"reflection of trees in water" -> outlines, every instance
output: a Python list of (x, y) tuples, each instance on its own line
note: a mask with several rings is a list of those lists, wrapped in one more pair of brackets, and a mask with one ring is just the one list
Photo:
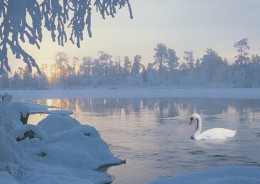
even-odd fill
[(98, 116), (110, 116), (123, 113), (126, 115), (133, 113), (136, 115), (140, 115), (141, 111), (146, 110), (153, 111), (159, 122), (163, 122), (162, 119), (167, 118), (173, 118), (185, 113), (185, 115), (189, 115), (196, 112), (206, 115), (219, 115), (228, 112), (229, 108), (235, 109), (239, 116), (240, 121), (246, 121), (249, 117), (249, 113), (259, 113), (260, 109), (260, 100), (238, 99), (225, 99), (203, 98), (93, 98), (89, 99), (88, 98), (84, 99), (52, 99), (42, 100), (38, 101), (38, 103), (55, 106), (63, 109), (67, 109), (76, 111), (79, 110), (85, 112), (89, 112), (94, 113)]
[(234, 101), (228, 105), (230, 105), (230, 107), (235, 108), (239, 115), (239, 121), (247, 121), (249, 118), (251, 113), (259, 113), (260, 109), (260, 100), (257, 100), (250, 99), (246, 100), (238, 100)]

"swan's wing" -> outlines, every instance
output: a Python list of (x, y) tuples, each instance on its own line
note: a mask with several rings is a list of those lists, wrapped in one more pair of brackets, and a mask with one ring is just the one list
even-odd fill
[(234, 137), (235, 133), (236, 135), (236, 130), (232, 130), (223, 128), (213, 128), (215, 129), (211, 129), (204, 132), (200, 134), (197, 138), (198, 139), (225, 139), (229, 137)]

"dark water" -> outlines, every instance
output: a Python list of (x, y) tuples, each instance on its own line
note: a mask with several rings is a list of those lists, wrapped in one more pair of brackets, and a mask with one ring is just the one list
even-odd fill
[[(73, 110), (74, 114), (73, 116), (83, 124), (88, 124), (94, 126), (100, 133), (102, 137), (110, 146), (111, 151), (117, 156), (126, 160), (126, 164), (109, 168), (107, 172), (115, 177), (113, 184), (145, 184), (151, 181), (164, 177), (206, 169), (219, 166), (235, 165), (252, 166), (260, 166), (260, 100), (236, 99), (191, 98), (119, 98), (103, 99), (48, 99), (35, 102), (37, 103), (51, 105), (64, 109)], [(238, 131), (234, 138), (220, 141), (196, 141), (189, 139), (195, 128), (195, 125), (189, 126), (189, 117), (194, 111), (201, 115), (203, 123), (202, 131), (212, 128), (226, 128)], [(37, 121), (32, 119), (29, 121)]]

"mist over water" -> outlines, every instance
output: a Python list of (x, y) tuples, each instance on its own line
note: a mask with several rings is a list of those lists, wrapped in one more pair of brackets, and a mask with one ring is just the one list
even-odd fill
[[(159, 178), (197, 171), (220, 166), (238, 165), (247, 166), (260, 166), (259, 148), (260, 144), (259, 140), (260, 136), (260, 100), (246, 99), (193, 98), (91, 98), (89, 99), (48, 99), (34, 101), (37, 103), (54, 106), (62, 109), (73, 110), (74, 112), (73, 116), (83, 124), (88, 124), (94, 126), (100, 133), (102, 137), (110, 146), (111, 151), (117, 156), (126, 160), (126, 164), (109, 168), (108, 173), (115, 177), (113, 184), (131, 184), (135, 183), (144, 184)], [(235, 137), (226, 140), (218, 141), (209, 140), (207, 141), (196, 141), (189, 139), (195, 128), (195, 125), (189, 126), (189, 116), (195, 112), (200, 114), (203, 122), (202, 131), (213, 128), (225, 128), (237, 130)], [(30, 123), (36, 123), (41, 117), (34, 116), (30, 118)]]

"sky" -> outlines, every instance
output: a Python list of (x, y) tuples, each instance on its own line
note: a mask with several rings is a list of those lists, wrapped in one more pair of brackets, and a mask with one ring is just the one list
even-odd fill
[[(104, 51), (114, 57), (123, 59), (124, 56), (129, 56), (131, 61), (137, 55), (142, 55), (142, 64), (153, 62), (154, 50), (157, 43), (164, 43), (167, 47), (175, 50), (178, 57), (182, 60), (184, 51), (193, 50), (195, 58), (200, 58), (204, 55), (207, 48), (211, 48), (217, 52), (222, 58), (226, 58), (230, 63), (234, 62), (234, 58), (236, 52), (233, 46), (235, 42), (239, 41), (243, 38), (248, 38), (248, 42), (250, 47), (250, 55), (255, 54), (260, 54), (260, 0), (130, 0), (134, 18), (130, 19), (128, 8), (126, 7), (118, 11), (115, 18), (108, 17), (104, 21), (99, 14), (93, 11), (92, 18), (92, 31), (93, 37), (89, 38), (86, 31), (84, 36), (84, 40), (81, 44), (81, 49), (68, 42), (64, 47), (59, 46), (51, 41), (50, 33), (44, 31), (43, 40), (40, 51), (34, 46), (26, 45), (25, 49), (35, 58), (39, 66), (43, 63), (52, 64), (54, 59), (56, 52), (66, 52), (71, 61), (74, 56), (81, 58), (85, 56), (98, 57), (98, 51)], [(16, 67), (23, 62), (18, 62), (14, 60), (10, 63)]]

